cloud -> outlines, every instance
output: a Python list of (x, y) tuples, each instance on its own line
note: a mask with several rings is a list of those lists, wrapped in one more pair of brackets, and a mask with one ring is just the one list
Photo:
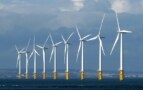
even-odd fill
[(139, 14), (143, 13), (143, 0), (109, 0), (109, 1), (111, 4), (111, 8), (117, 12), (118, 13), (126, 13), (135, 14)]
[(98, 2), (100, 0), (95, 0), (93, 1)]
[(60, 8), (58, 9), (62, 12), (69, 12), (73, 11), (73, 10), (65, 8)]
[(111, 4), (111, 8), (117, 12), (117, 13), (121, 13), (130, 11), (131, 6), (129, 1), (127, 0), (113, 0), (113, 2)]
[(9, 10), (15, 8), (17, 6), (14, 4), (8, 4), (0, 3), (0, 10)]
[(84, 1), (86, 0), (72, 0), (74, 7), (74, 8), (76, 11), (80, 11), (84, 6)]
[(66, 5), (62, 5), (64, 6), (58, 9), (62, 12), (71, 12), (80, 11), (83, 7), (84, 9), (84, 4), (85, 0), (72, 0), (70, 1), (68, 6)]

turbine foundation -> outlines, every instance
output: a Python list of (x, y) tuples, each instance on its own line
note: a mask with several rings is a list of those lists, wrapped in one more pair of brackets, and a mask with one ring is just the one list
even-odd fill
[(45, 81), (46, 77), (46, 73), (43, 73), (43, 78)]
[(69, 80), (69, 72), (65, 72), (65, 76), (66, 80)]
[(84, 76), (84, 71), (81, 71), (81, 80), (82, 80), (86, 79), (84, 78), (85, 74)]
[(21, 79), (22, 78), (21, 74), (18, 74), (18, 79)]
[(124, 71), (122, 70), (120, 70), (119, 75), (119, 79), (120, 81), (124, 80)]
[(53, 74), (53, 79), (56, 80), (57, 78), (57, 73), (55, 71)]
[(37, 73), (34, 73), (34, 80), (37, 79)]
[(28, 79), (28, 73), (26, 73), (25, 78)]
[(102, 71), (98, 71), (98, 80), (102, 80)]

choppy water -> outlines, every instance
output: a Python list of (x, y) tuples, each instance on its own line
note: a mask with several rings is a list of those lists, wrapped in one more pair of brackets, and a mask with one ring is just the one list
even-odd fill
[(29, 80), (21, 79), (23, 80), (13, 79), (1, 79), (0, 82), (0, 89), (3, 90), (5, 89), (12, 90), (12, 89), (17, 90), (23, 89), (24, 90), (38, 90), (36, 89), (45, 90), (142, 90), (143, 88), (143, 79), (125, 79), (124, 81), (120, 81), (117, 79), (105, 79), (101, 81), (99, 81), (95, 79), (87, 79), (83, 81), (82, 81), (78, 79), (72, 79), (67, 81), (63, 79), (55, 80), (50, 79), (44, 80), (38, 79), (40, 80), (35, 80), (31, 79)]

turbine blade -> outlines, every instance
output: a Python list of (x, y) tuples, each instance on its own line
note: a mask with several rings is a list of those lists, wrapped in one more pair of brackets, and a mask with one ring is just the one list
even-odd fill
[(89, 34), (85, 36), (80, 40), (83, 40), (89, 37), (90, 36), (92, 35), (90, 34)]
[(78, 48), (77, 56), (76, 61), (77, 63), (78, 59), (78, 58), (81, 47), (81, 40)]
[(51, 34), (49, 35), (52, 43), (54, 46), (54, 42), (52, 38)]
[(33, 54), (33, 50), (29, 57), (29, 61), (32, 56)]
[(97, 36), (94, 37), (87, 40), (85, 41), (90, 41), (95, 40), (99, 37)]
[(36, 51), (38, 50), (34, 50), (36, 54), (40, 56), (40, 54)]
[(22, 48), (20, 51), (20, 53), (23, 53), (25, 48)]
[(63, 41), (59, 42), (55, 44), (57, 46), (63, 42)]
[(43, 47), (39, 45), (36, 45), (37, 47), (42, 49)]
[(70, 38), (71, 38), (74, 33), (75, 32), (71, 33), (67, 40), (67, 42), (68, 42)]
[(15, 44), (16, 51), (19, 52), (19, 51), (16, 45)]
[(116, 17), (118, 28), (119, 33), (120, 31), (120, 26), (117, 14), (116, 10), (115, 13), (116, 13)]
[(44, 47), (45, 47), (48, 40), (49, 40), (49, 36), (48, 36), (43, 46)]
[(99, 38), (99, 43), (100, 43), (103, 54), (105, 55), (105, 50), (104, 52), (103, 44), (101, 38)]
[(76, 30), (79, 37), (81, 40), (81, 36), (78, 29), (77, 24), (76, 26)]
[(61, 33), (62, 40), (63, 38), (64, 43), (66, 43), (66, 41), (62, 34)]
[(105, 15), (106, 14), (104, 14), (102, 19), (99, 31), (98, 35), (100, 35), (103, 23)]
[(31, 40), (32, 39), (29, 39), (26, 49), (27, 51)]
[(132, 31), (124, 30), (119, 31), (122, 33), (132, 33)]
[(111, 55), (114, 49), (116, 44), (119, 39), (120, 33), (118, 33), (118, 34), (115, 41), (111, 50), (110, 55)]
[(34, 35), (33, 44), (33, 49), (35, 49), (35, 37)]
[(52, 51), (50, 57), (50, 59), (49, 64), (51, 62), (54, 51), (54, 47), (53, 46)]

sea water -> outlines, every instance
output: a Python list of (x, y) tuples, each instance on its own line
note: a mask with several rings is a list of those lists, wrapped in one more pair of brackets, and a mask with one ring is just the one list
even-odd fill
[[(49, 72), (47, 72), (47, 79), (45, 80), (42, 79), (42, 74), (40, 69), (36, 80), (33, 80), (33, 73), (29, 73), (29, 79), (27, 80), (26, 81), (25, 76), (24, 72), (22, 75), (22, 79), (19, 80), (17, 77), (17, 73), (18, 73), (16, 69), (8, 70), (1, 70), (0, 68), (0, 90), (22, 90), (20, 89), (25, 90), (143, 90), (143, 72), (138, 73), (136, 72), (126, 72), (125, 74), (125, 78), (123, 81), (119, 81), (119, 77), (118, 72), (104, 72), (103, 75), (103, 80), (99, 81), (97, 78), (97, 73), (90, 71), (92, 72), (86, 72), (85, 79), (84, 81), (80, 80), (80, 75), (79, 71), (74, 71), (74, 70), (70, 72), (70, 78), (69, 80), (65, 80), (65, 74), (63, 71), (59, 72), (58, 73), (57, 80), (53, 80), (52, 78), (53, 73)], [(32, 72), (34, 70), (32, 70), (28, 72)]]
[(59, 79), (55, 80), (49, 79), (45, 80), (39, 79), (35, 80), (31, 79), (27, 80), (23, 79), (20, 80), (16, 79), (1, 79), (0, 82), (0, 89), (3, 90), (7, 90), (5, 89), (12, 90), (21, 90), (19, 89), (28, 90), (35, 90), (39, 89), (40, 90), (142, 90), (143, 88), (143, 79), (137, 79), (133, 78), (135, 79), (125, 79), (124, 81), (120, 81), (117, 79), (104, 79), (101, 81), (96, 80), (98, 79), (86, 79), (82, 81), (79, 79), (71, 79), (67, 81), (68, 80), (63, 79)]

